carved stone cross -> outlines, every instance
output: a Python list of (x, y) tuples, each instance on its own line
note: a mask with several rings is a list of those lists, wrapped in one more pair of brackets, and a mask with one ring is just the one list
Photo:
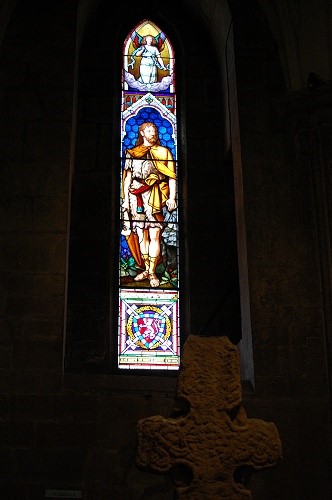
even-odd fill
[(242, 404), (242, 393), (237, 348), (225, 337), (207, 337), (189, 336), (184, 346), (178, 381), (177, 399), (182, 409), (180, 414), (172, 418), (155, 416), (143, 419), (138, 422), (138, 447), (136, 461), (138, 466), (160, 473), (170, 473), (176, 484), (178, 496), (181, 500), (216, 500), (224, 499), (239, 500), (252, 498), (251, 492), (245, 487), (251, 471), (259, 471), (276, 465), (281, 456), (282, 448), (275, 424), (258, 419), (248, 419)]

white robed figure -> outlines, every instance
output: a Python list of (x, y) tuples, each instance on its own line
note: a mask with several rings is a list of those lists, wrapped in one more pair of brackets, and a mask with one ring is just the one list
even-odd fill
[(133, 67), (135, 63), (134, 56), (141, 56), (140, 69), (140, 75), (137, 81), (141, 83), (148, 84), (157, 83), (157, 71), (158, 69), (166, 71), (169, 70), (169, 65), (165, 66), (158, 47), (163, 40), (162, 34), (160, 34), (157, 41), (152, 35), (147, 35), (141, 38), (139, 47), (134, 50), (131, 57), (131, 62), (127, 67)]

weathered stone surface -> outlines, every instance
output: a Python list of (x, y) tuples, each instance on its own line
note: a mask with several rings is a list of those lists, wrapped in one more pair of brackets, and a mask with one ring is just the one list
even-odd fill
[(155, 416), (138, 421), (138, 448), (136, 462), (140, 467), (149, 468), (160, 473), (170, 473), (177, 487), (179, 498), (191, 500), (234, 499), (251, 499), (251, 492), (246, 488), (251, 472), (275, 466), (281, 457), (282, 448), (277, 429), (274, 424), (260, 419), (248, 419), (245, 411), (242, 406), (242, 395), (237, 348), (225, 337), (206, 337), (190, 336), (185, 343), (179, 375), (177, 397), (182, 409), (179, 415), (174, 418)]

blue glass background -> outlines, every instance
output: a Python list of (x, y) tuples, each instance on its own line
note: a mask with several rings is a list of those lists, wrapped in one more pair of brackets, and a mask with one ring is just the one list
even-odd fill
[(161, 145), (167, 147), (171, 152), (175, 160), (176, 158), (176, 151), (174, 141), (172, 136), (173, 132), (172, 124), (155, 109), (150, 107), (144, 107), (134, 116), (128, 119), (125, 126), (126, 134), (122, 146), (122, 155), (124, 158), (124, 151), (128, 148), (132, 148), (135, 144), (138, 137), (138, 130), (140, 125), (145, 122), (153, 122), (157, 127)]

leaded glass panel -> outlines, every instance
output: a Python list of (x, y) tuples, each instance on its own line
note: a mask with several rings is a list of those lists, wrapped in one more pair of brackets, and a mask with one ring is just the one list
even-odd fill
[(121, 184), (120, 188), (121, 208), (120, 212), (121, 224), (119, 270), (119, 307), (118, 368), (143, 369), (178, 369), (180, 360), (179, 349), (179, 246), (177, 135), (174, 50), (165, 33), (150, 21), (145, 20), (130, 32), (124, 44), (123, 55), (122, 102), (121, 113)]

